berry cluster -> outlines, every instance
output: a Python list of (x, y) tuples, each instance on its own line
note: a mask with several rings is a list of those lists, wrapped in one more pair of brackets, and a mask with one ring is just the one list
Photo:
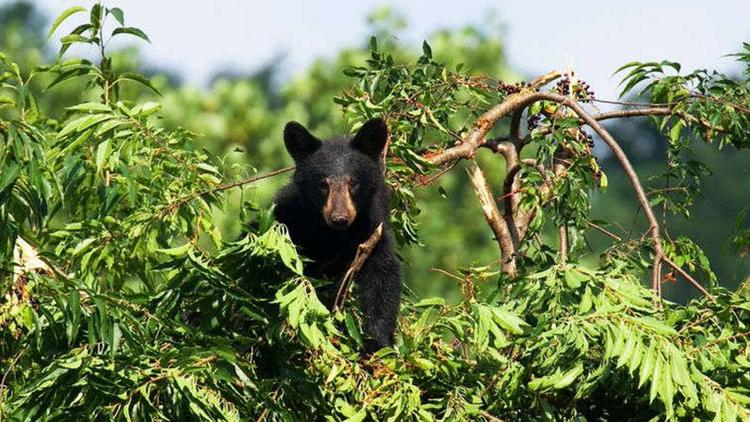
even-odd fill
[(528, 115), (527, 122), (527, 127), (529, 131), (531, 131), (538, 127), (539, 124), (541, 120), (542, 116), (540, 113), (536, 113), (529, 116)]
[(577, 84), (573, 88), (573, 92), (576, 97), (580, 100), (584, 102), (591, 102), (591, 100), (595, 98), (594, 92), (586, 81), (579, 80)]
[(589, 148), (593, 148), (594, 147), (594, 143), (592, 135), (582, 129), (579, 129), (579, 134), (578, 136), (579, 140), (587, 142), (586, 143)]
[(565, 96), (569, 95), (570, 91), (570, 81), (567, 75), (557, 82), (555, 89), (560, 94)]
[[(594, 91), (590, 87), (588, 83), (582, 80), (576, 80), (575, 84), (572, 85), (572, 90), (575, 98), (583, 102), (590, 102), (594, 97)], [(571, 82), (569, 76), (566, 75), (556, 83), (555, 90), (562, 95), (568, 96), (571, 92)]]
[(508, 94), (512, 94), (520, 92), (522, 89), (530, 86), (530, 84), (526, 82), (517, 82), (512, 84), (503, 82), (504, 81), (497, 81), (497, 89)]

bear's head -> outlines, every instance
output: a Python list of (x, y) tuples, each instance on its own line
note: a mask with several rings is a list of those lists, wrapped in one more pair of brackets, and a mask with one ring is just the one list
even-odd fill
[(284, 140), (286, 148), (296, 163), (294, 182), (302, 199), (320, 211), (325, 224), (334, 229), (343, 230), (353, 225), (359, 214), (366, 213), (369, 209), (375, 194), (381, 189), (385, 189), (382, 168), (382, 158), (388, 135), (387, 127), (383, 119), (373, 119), (366, 122), (351, 140), (340, 138), (322, 142), (313, 135), (303, 126), (296, 122), (289, 122), (284, 129)]

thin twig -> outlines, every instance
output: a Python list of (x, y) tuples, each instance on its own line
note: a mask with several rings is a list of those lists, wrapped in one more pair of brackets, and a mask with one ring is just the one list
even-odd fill
[(430, 271), (439, 273), (454, 279), (462, 282), (465, 280), (464, 279), (453, 274), (445, 270), (438, 268), (429, 268)]
[(520, 134), (520, 123), (523, 111), (523, 109), (518, 109), (513, 113), (511, 122), (510, 131), (509, 130), (510, 135), (510, 139), (515, 145), (519, 145), (521, 141)]
[(714, 297), (707, 291), (691, 276), (684, 270), (675, 263), (669, 258), (666, 256), (662, 257), (663, 262), (673, 269), (691, 284), (702, 293), (711, 300), (715, 301)]
[(19, 351), (14, 358), (4, 373), (0, 382), (0, 403), (2, 405), (3, 399), (6, 395), (2, 391), (6, 386), (6, 380), (8, 376), (12, 371), (15, 366), (20, 359), (22, 355), (26, 352), (27, 348), (24, 348)]
[(652, 275), (652, 287), (658, 297), (660, 282), (660, 270), (661, 258), (665, 255), (662, 248), (659, 224), (649, 203), (642, 185), (636, 172), (627, 156), (618, 143), (600, 124), (577, 103), (569, 98), (561, 95), (550, 93), (544, 94), (544, 99), (555, 101), (568, 107), (573, 111), (604, 140), (625, 172), (647, 219), (655, 253), (654, 264), (654, 269)]
[(673, 113), (673, 109), (666, 107), (651, 107), (653, 108), (619, 110), (599, 113), (592, 116), (595, 120), (600, 121), (615, 118), (647, 116), (664, 115), (669, 115)]
[(359, 245), (354, 259), (341, 280), (334, 302), (333, 311), (342, 309), (348, 298), (348, 294), (352, 280), (362, 267), (373, 251), (375, 247), (381, 238), (383, 233), (383, 223), (380, 223), (367, 240)]
[(667, 103), (655, 103), (633, 102), (627, 101), (609, 100), (594, 98), (592, 98), (592, 101), (595, 102), (610, 104), (631, 106), (654, 107), (669, 107), (673, 104)]
[(750, 336), (750, 331), (746, 332), (740, 333), (730, 336), (717, 338), (687, 352), (688, 355), (691, 355), (699, 351), (704, 350), (707, 348), (725, 341), (729, 341)]
[(436, 173), (435, 175), (431, 176), (423, 181), (418, 181), (416, 185), (421, 187), (426, 186), (430, 184), (448, 172), (455, 167), (456, 163), (457, 162), (455, 162)]
[(601, 232), (618, 242), (622, 242), (622, 238), (621, 237), (602, 227), (594, 223), (589, 221), (588, 224), (591, 227)]
[(213, 188), (204, 190), (181, 198), (177, 200), (168, 206), (162, 211), (162, 215), (167, 215), (189, 202), (199, 197), (202, 197), (209, 194), (226, 190), (236, 187), (241, 186), (279, 175), (295, 169), (294, 165), (272, 171), (268, 173), (257, 175), (241, 180), (223, 184)]

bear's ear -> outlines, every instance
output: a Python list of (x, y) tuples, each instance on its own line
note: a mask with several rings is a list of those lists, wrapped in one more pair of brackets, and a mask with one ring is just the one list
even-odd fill
[(384, 148), (388, 137), (388, 129), (384, 120), (380, 118), (375, 118), (366, 122), (359, 130), (352, 140), (351, 145), (354, 149), (358, 150), (376, 160), (380, 160)]
[(321, 141), (314, 137), (306, 128), (296, 121), (292, 121), (287, 123), (284, 129), (284, 142), (287, 150), (293, 158), (295, 162), (299, 162), (307, 157), (315, 151), (321, 146)]

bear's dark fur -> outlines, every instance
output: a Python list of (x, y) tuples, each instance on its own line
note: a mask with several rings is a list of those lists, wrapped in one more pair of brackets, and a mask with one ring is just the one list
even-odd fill
[[(383, 223), (385, 229), (380, 240), (356, 277), (359, 302), (364, 318), (363, 330), (367, 338), (365, 347), (368, 353), (392, 344), (401, 298), (401, 274), (391, 235), (388, 229), (389, 191), (384, 182), (382, 158), (387, 136), (387, 126), (382, 119), (374, 119), (365, 123), (352, 139), (337, 138), (322, 143), (297, 122), (289, 122), (284, 129), (284, 140), (286, 147), (296, 164), (293, 180), (276, 194), (275, 218), (288, 227), (291, 238), (305, 256), (312, 260), (305, 270), (308, 276), (335, 280), (333, 292), (338, 291), (338, 283), (354, 258), (359, 244), (366, 241), (379, 224)], [(331, 297), (331, 306), (335, 293)]]

